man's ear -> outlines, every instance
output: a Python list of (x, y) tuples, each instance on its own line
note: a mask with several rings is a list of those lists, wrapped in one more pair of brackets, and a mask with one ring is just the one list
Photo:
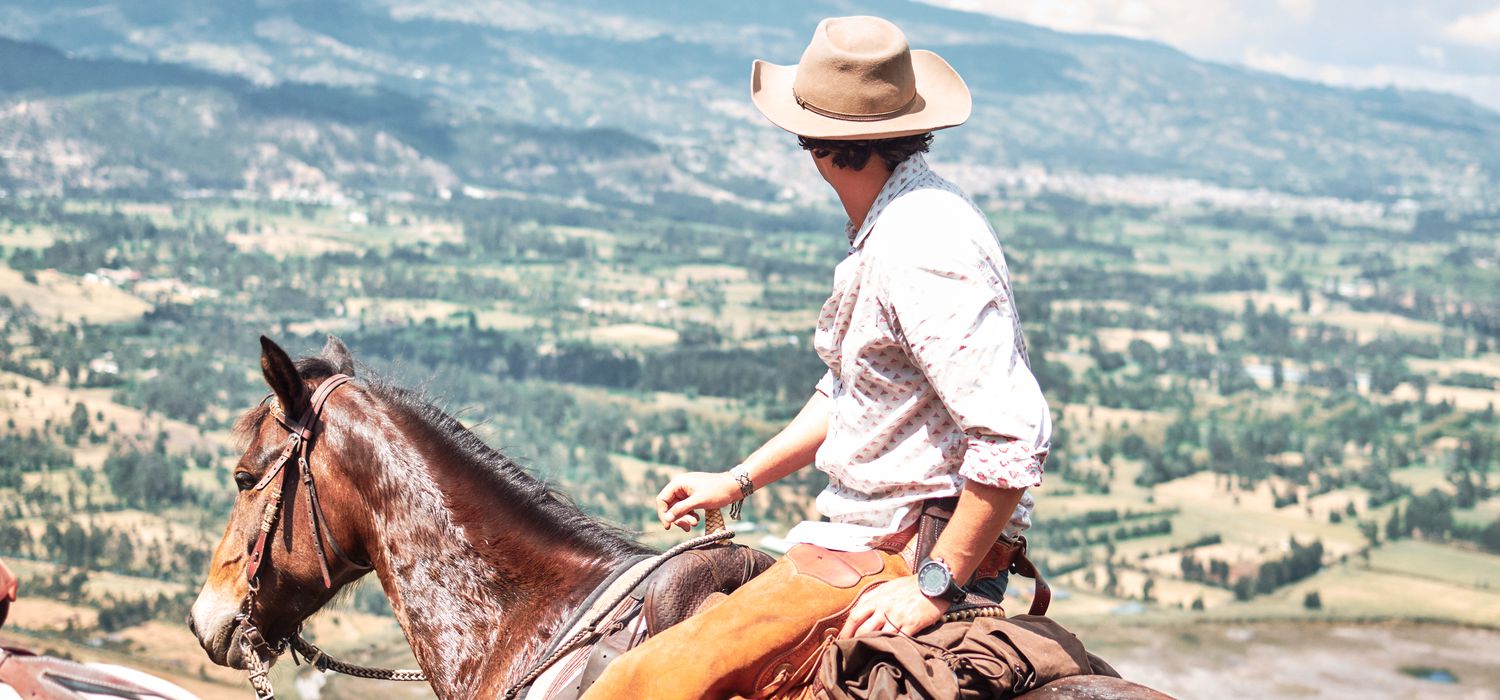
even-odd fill
[(322, 358), (332, 364), (336, 372), (353, 377), (355, 371), (355, 364), (350, 352), (340, 339), (330, 333), (320, 354)]
[(260, 340), (262, 348), (261, 362), (264, 378), (280, 404), (288, 420), (297, 420), (301, 416), (309, 401), (308, 393), (304, 383), (293, 362), (286, 352), (267, 337), (261, 336)]

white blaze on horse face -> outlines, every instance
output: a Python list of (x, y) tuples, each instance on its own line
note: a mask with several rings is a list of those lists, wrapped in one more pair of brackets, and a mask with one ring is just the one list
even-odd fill
[(230, 542), (240, 537), (231, 525), (216, 549), (209, 573), (189, 615), (190, 625), (210, 659), (221, 665), (227, 664), (231, 654), (230, 647), (235, 629), (235, 619), (249, 588), (243, 575), (245, 555), (240, 553)]
[(190, 612), (191, 626), (200, 643), (216, 663), (224, 663), (229, 651), (228, 647), (232, 640), (236, 617), (240, 608), (240, 599), (214, 589), (213, 582), (209, 581), (200, 592)]

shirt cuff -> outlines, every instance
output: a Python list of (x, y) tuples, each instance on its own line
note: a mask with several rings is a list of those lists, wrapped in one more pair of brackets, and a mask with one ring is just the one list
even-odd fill
[(815, 387), (816, 391), (831, 398), (835, 392), (835, 388), (839, 381), (830, 369), (824, 374)]
[(1040, 486), (1042, 482), (1043, 462), (1047, 454), (1045, 450), (1037, 450), (1019, 440), (987, 436), (969, 435), (968, 447), (959, 471), (964, 478), (989, 486), (1006, 489), (1022, 489)]

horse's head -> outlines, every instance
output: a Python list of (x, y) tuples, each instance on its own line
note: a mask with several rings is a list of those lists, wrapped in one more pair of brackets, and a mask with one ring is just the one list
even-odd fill
[[(363, 533), (368, 531), (360, 494), (354, 489), (344, 460), (348, 434), (330, 424), (341, 422), (333, 417), (357, 404), (348, 388), (325, 402), (318, 389), (337, 375), (353, 375), (353, 361), (344, 345), (331, 335), (320, 356), (294, 363), (274, 342), (262, 337), (262, 370), (273, 395), (242, 417), (238, 430), (248, 444), (232, 475), (238, 492), (225, 533), (216, 550), (204, 585), (189, 615), (189, 625), (214, 663), (245, 669), (245, 641), (268, 657), (341, 588), (369, 570), (356, 562), (367, 561)], [(300, 444), (308, 436), (310, 447)]]

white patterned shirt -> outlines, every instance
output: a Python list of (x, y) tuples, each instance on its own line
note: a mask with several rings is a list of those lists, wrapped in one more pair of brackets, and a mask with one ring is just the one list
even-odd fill
[[(1031, 371), (1001, 247), (985, 216), (960, 189), (933, 173), (919, 153), (896, 167), (858, 230), (849, 227), (851, 250), (835, 271), (832, 294), (823, 307), (814, 338), (815, 348), (829, 368), (817, 388), (831, 399), (829, 430), (816, 456), (816, 465), (831, 481), (815, 502), (826, 522), (802, 522), (786, 538), (843, 551), (866, 549), (877, 539), (915, 523), (922, 501), (956, 495), (967, 479), (992, 486), (1024, 489), (1040, 485), (1051, 433), (1051, 412)], [(1029, 527), (1034, 500), (1027, 491), (1004, 531), (1013, 538)]]

